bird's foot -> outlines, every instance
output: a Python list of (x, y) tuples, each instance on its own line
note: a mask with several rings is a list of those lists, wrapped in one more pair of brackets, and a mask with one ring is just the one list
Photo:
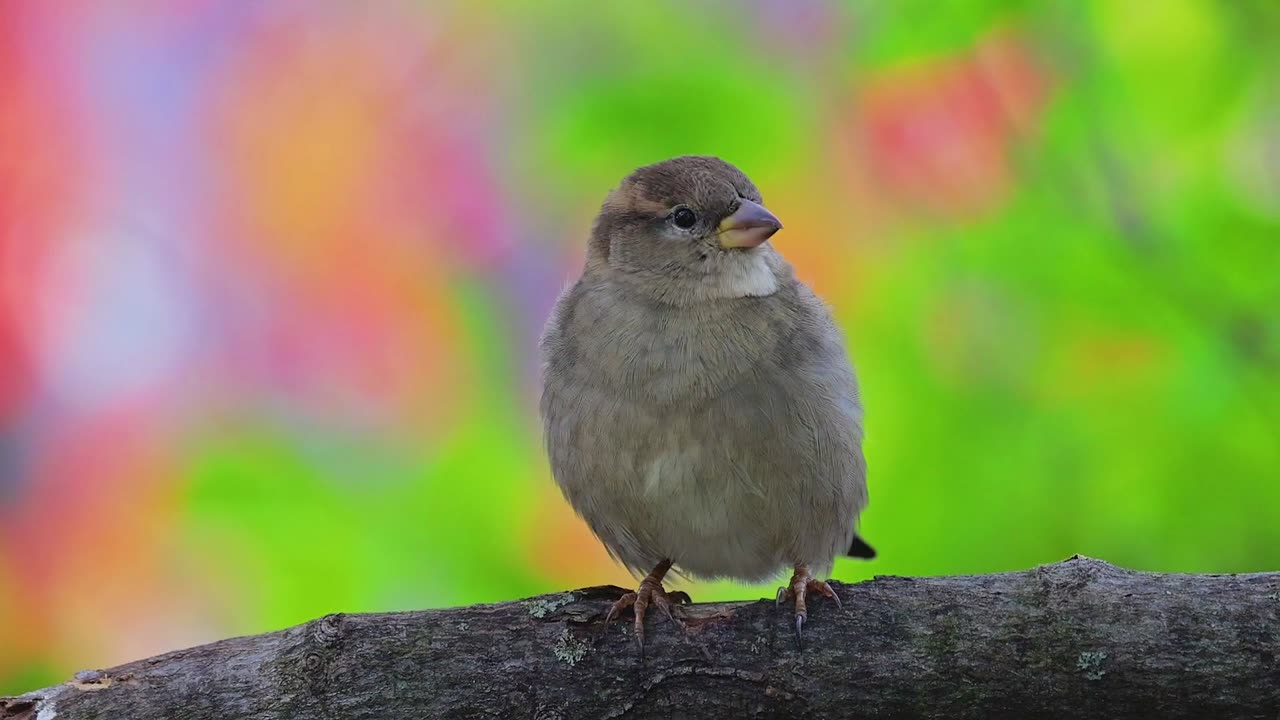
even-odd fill
[(778, 589), (776, 602), (779, 606), (786, 602), (794, 602), (795, 616), (795, 628), (797, 647), (801, 647), (803, 625), (807, 620), (807, 606), (806, 599), (808, 594), (813, 593), (833, 599), (838, 609), (843, 607), (839, 597), (827, 582), (818, 580), (811, 575), (807, 567), (802, 564), (796, 566), (792, 577), (788, 585)]
[(692, 603), (689, 595), (682, 591), (666, 592), (661, 583), (661, 578), (670, 567), (671, 561), (664, 561), (642, 581), (636, 591), (626, 593), (613, 603), (605, 618), (603, 629), (607, 631), (608, 627), (628, 608), (632, 609), (634, 616), (633, 627), (638, 651), (642, 662), (645, 656), (644, 633), (644, 618), (649, 607), (654, 606), (661, 610), (670, 622), (678, 628), (682, 634), (687, 633), (687, 626), (680, 616), (680, 605)]

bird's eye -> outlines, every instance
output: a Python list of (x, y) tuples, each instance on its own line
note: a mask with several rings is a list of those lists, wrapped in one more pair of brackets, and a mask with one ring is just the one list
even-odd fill
[(691, 210), (687, 208), (679, 208), (672, 214), (672, 220), (677, 227), (683, 229), (688, 229), (694, 226), (697, 220), (696, 214)]

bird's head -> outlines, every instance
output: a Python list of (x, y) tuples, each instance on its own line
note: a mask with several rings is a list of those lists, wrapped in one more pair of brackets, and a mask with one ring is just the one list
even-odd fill
[(639, 168), (631, 173), (608, 195), (595, 222), (590, 245), (588, 267), (676, 305), (723, 298), (762, 296), (776, 292), (785, 264), (767, 241), (783, 226), (763, 205), (759, 190), (740, 170), (719, 158), (707, 156), (683, 156)]

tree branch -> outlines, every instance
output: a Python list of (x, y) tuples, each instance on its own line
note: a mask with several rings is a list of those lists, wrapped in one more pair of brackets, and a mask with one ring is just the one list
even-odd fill
[(188, 718), (192, 719), (393, 718), (740, 718), (755, 715), (784, 718), (864, 717), (1013, 718), (1280, 718), (1280, 573), (1244, 575), (1183, 575), (1133, 572), (1080, 556), (1060, 563), (996, 575), (919, 578), (883, 577), (854, 585), (832, 584), (845, 602), (843, 612), (821, 599), (812, 603), (803, 652), (796, 649), (789, 613), (768, 601), (693, 605), (690, 637), (684, 638), (657, 613), (650, 617), (648, 658), (641, 666), (627, 622), (597, 638), (603, 613), (621, 590), (607, 586), (492, 605), (392, 614), (332, 615), (278, 632), (226, 640), (104, 670), (81, 672), (71, 682), (0, 701), (0, 719), (44, 720)]

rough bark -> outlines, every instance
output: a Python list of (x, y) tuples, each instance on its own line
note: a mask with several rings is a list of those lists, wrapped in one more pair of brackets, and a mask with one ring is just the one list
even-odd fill
[(292, 718), (740, 718), (755, 715), (785, 718), (863, 717), (868, 718), (1280, 718), (1280, 573), (1244, 575), (1190, 575), (1131, 572), (1093, 559), (1078, 557), (1027, 571), (980, 576), (915, 578), (883, 577), (854, 585), (833, 584), (846, 609), (814, 600), (802, 650), (796, 648), (789, 612), (770, 601), (693, 605), (687, 609), (695, 620), (688, 640), (656, 614), (650, 617), (648, 658), (640, 665), (628, 623), (619, 623), (598, 639), (601, 619), (617, 588), (594, 588), (500, 604), (394, 614), (332, 615), (278, 632), (226, 640), (112, 668), (80, 673), (69, 683), (0, 701), (0, 718), (11, 719)]

